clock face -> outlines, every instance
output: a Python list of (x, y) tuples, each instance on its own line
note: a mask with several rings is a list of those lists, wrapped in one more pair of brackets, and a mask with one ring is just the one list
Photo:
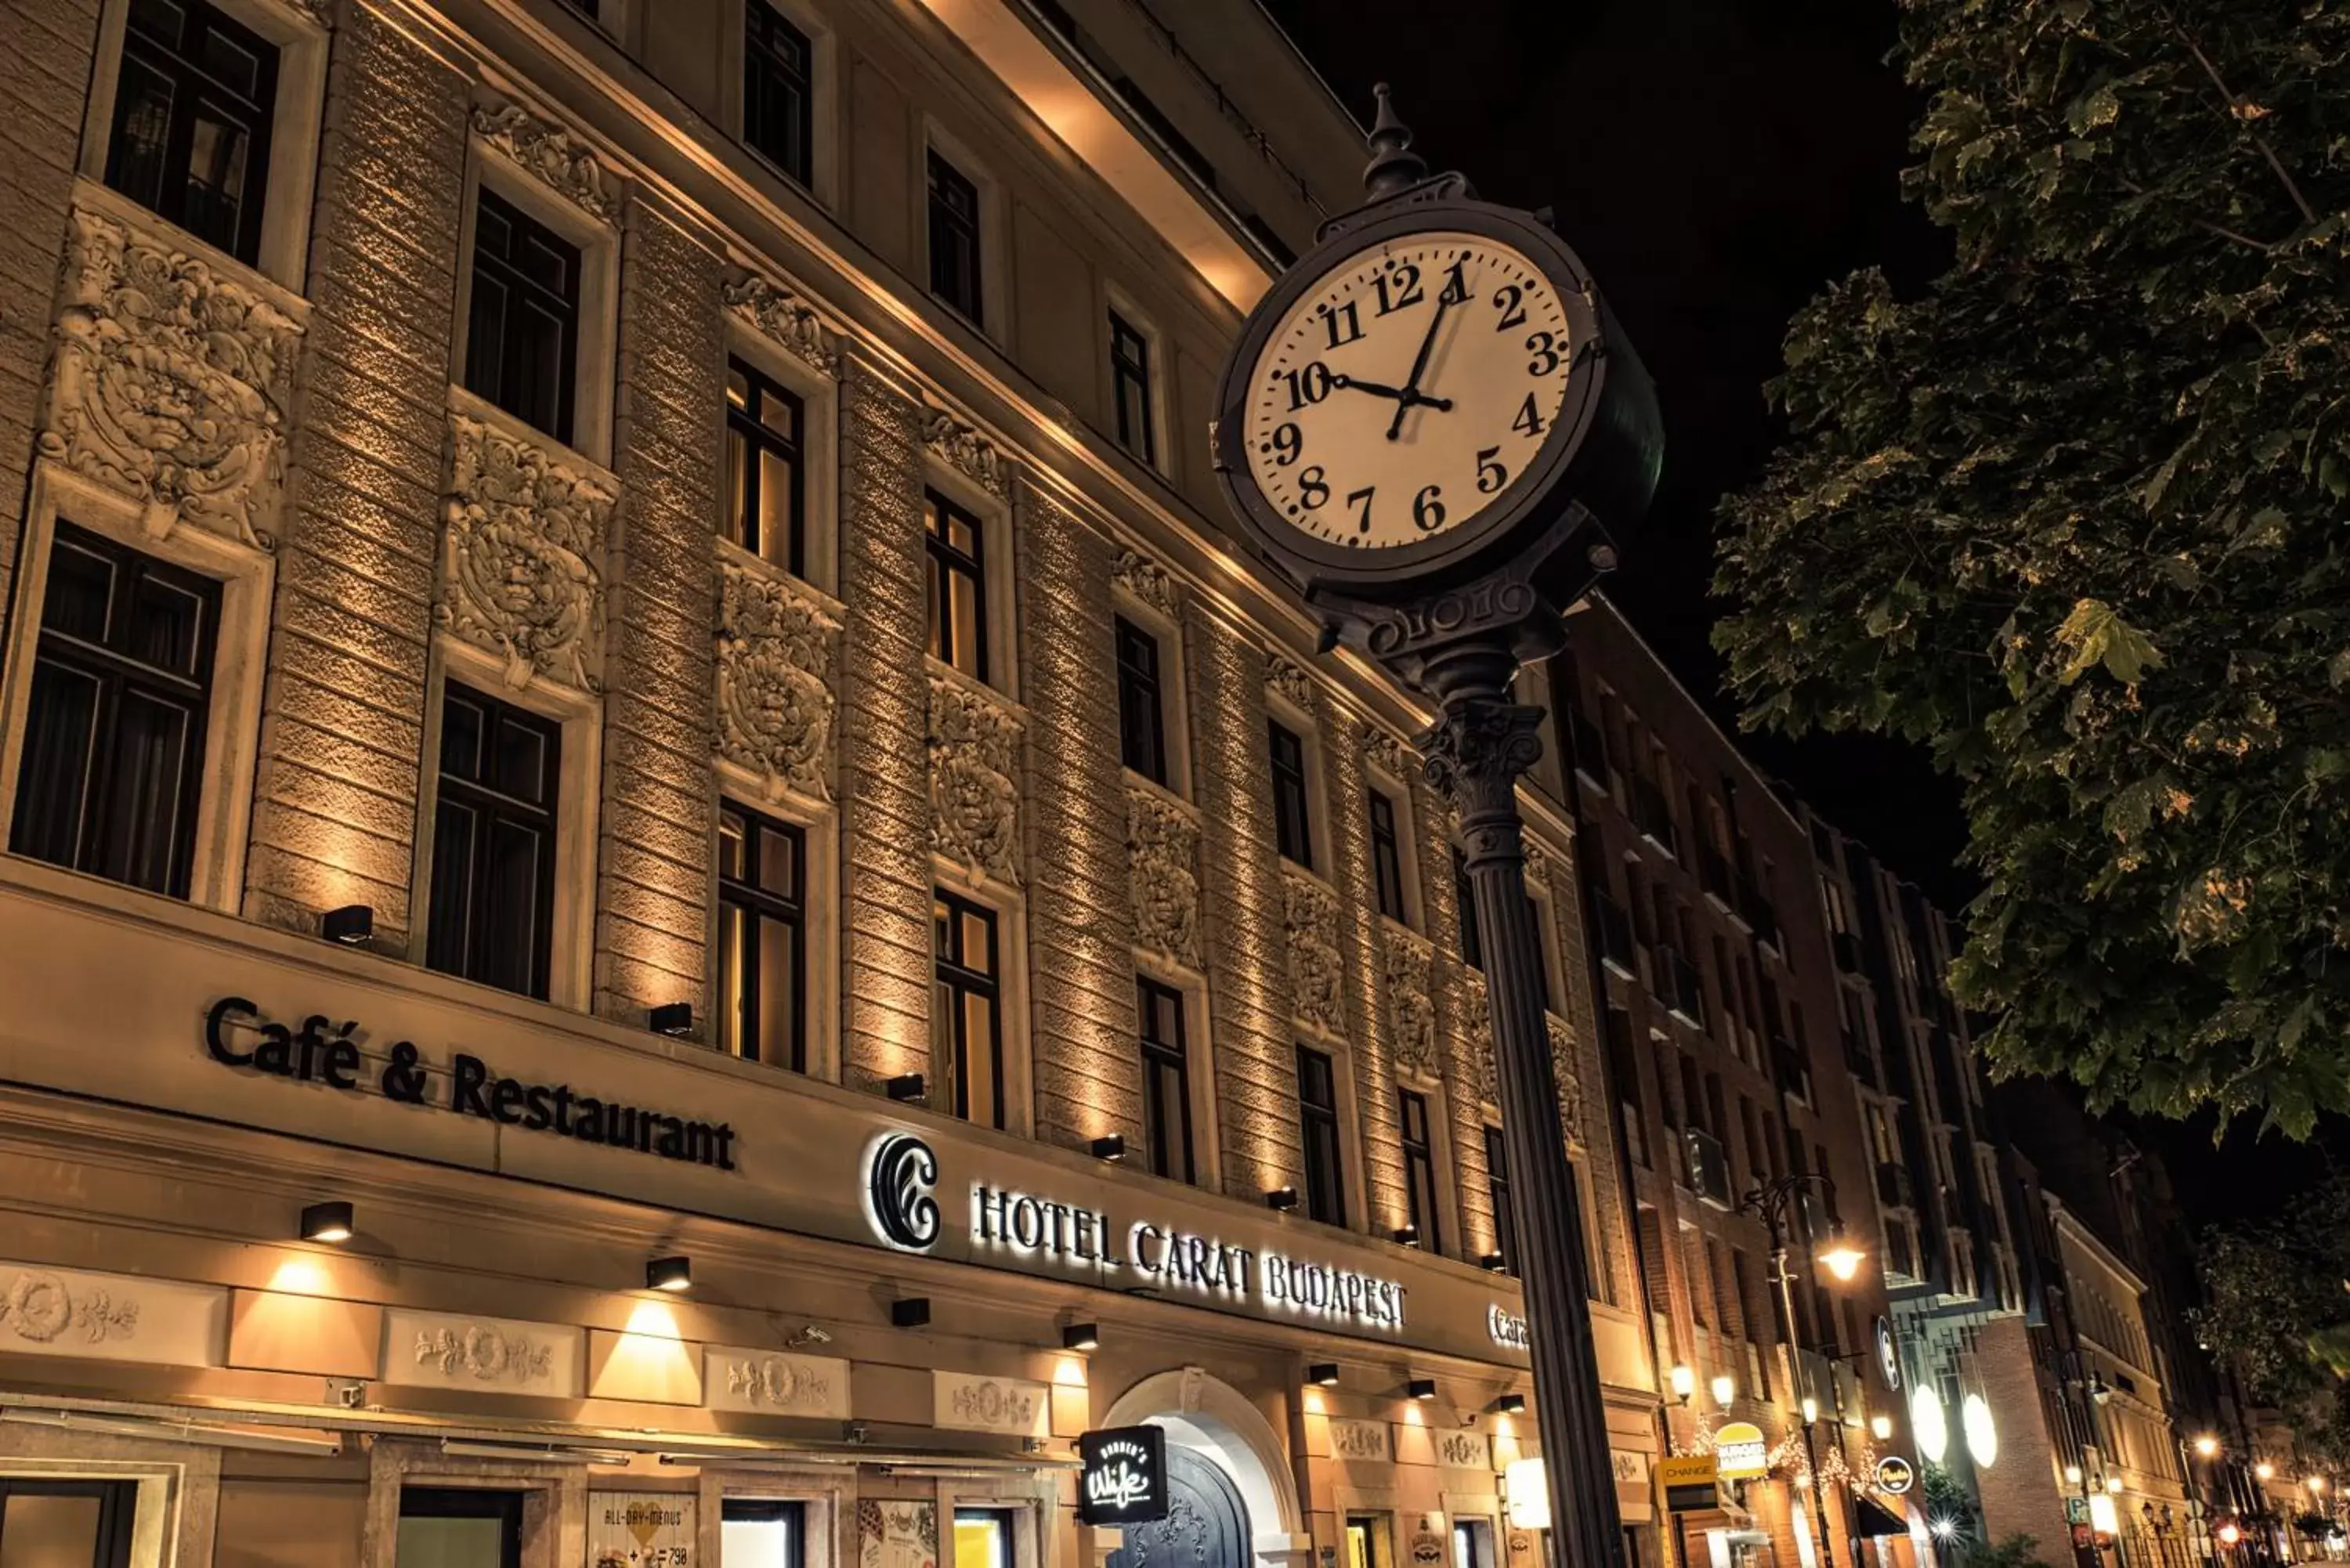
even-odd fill
[(1565, 401), (1573, 351), (1566, 311), (1543, 271), (1515, 247), (1476, 234), (1436, 231), (1411, 234), (1357, 253), (1307, 288), (1276, 325), (1253, 369), (1245, 398), (1246, 462), (1258, 487), (1278, 515), (1324, 542), (1371, 551), (1410, 545), (1461, 529), (1496, 502), (1535, 458)]

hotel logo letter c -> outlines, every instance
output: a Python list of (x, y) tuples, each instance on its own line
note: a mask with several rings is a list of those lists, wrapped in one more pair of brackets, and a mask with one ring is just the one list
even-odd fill
[(940, 1171), (934, 1152), (920, 1137), (905, 1133), (889, 1133), (875, 1140), (868, 1150), (866, 1186), (868, 1215), (881, 1240), (899, 1250), (925, 1251), (937, 1241), (941, 1230), (941, 1210), (932, 1192)]

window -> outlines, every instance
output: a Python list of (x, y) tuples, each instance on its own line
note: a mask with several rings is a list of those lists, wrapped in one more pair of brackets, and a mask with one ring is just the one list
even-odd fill
[(1151, 395), (1150, 344), (1147, 337), (1114, 309), (1109, 314), (1111, 363), (1117, 439), (1121, 446), (1148, 465), (1157, 462)]
[(128, 20), (104, 183), (250, 265), (257, 263), (279, 64), (279, 49), (203, 0), (133, 0)]
[(953, 1516), (954, 1553), (953, 1568), (1014, 1568), (1014, 1511), (1007, 1509), (956, 1508)]
[(1442, 1245), (1433, 1157), (1432, 1137), (1426, 1097), (1416, 1091), (1399, 1090), (1400, 1131), (1409, 1208), (1408, 1223), (1417, 1231), (1419, 1246), (1431, 1252), (1441, 1251)]
[(401, 1488), (395, 1562), (405, 1568), (520, 1568), (523, 1504), (522, 1493), (467, 1488), (409, 1487)]
[(1478, 919), (1472, 883), (1468, 873), (1463, 851), (1457, 846), (1451, 849), (1452, 876), (1459, 918), (1461, 960), (1467, 966), (1482, 973), (1485, 966), (1481, 927)]
[(1347, 1222), (1335, 1076), (1331, 1056), (1326, 1053), (1300, 1044), (1296, 1057), (1305, 1186), (1305, 1206), (1308, 1218), (1321, 1223), (1344, 1226)]
[(1347, 1568), (1391, 1568), (1383, 1519), (1374, 1516), (1351, 1516), (1346, 1520)]
[(1492, 1521), (1481, 1518), (1455, 1518), (1452, 1527), (1452, 1568), (1495, 1568), (1494, 1543)]
[(479, 192), (464, 381), (466, 389), (560, 442), (571, 442), (579, 320), (581, 255), (578, 249), (485, 187)]
[(189, 896), (221, 598), (220, 585), (58, 521), (54, 537), (25, 732), (11, 845), (13, 852), (176, 898)]
[(1157, 1175), (1191, 1183), (1194, 1178), (1183, 997), (1180, 992), (1145, 977), (1137, 977), (1143, 1081), (1144, 1141), (1150, 1170)]
[(1276, 845), (1280, 856), (1311, 871), (1314, 863), (1304, 744), (1299, 736), (1274, 719), (1268, 723)]
[(1503, 1257), (1503, 1271), (1514, 1276), (1518, 1272), (1517, 1243), (1514, 1230), (1514, 1205), (1507, 1170), (1505, 1140), (1501, 1127), (1489, 1126), (1483, 1130), (1488, 1173), (1489, 1193), (1494, 1219), (1496, 1251)]
[(981, 203), (978, 187), (934, 149), (928, 152), (928, 227), (931, 291), (976, 326), (983, 323), (981, 257)]
[(804, 576), (804, 455), (805, 411), (801, 400), (743, 361), (730, 358), (728, 369), (726, 537), (738, 545), (795, 575)]
[(137, 1482), (0, 1478), (0, 1564), (17, 1568), (129, 1568)]
[(810, 39), (765, 0), (748, 0), (746, 14), (745, 75), (743, 103), (743, 134), (745, 142), (802, 187), (811, 187), (814, 56)]
[(1161, 786), (1169, 784), (1159, 666), (1160, 651), (1158, 639), (1120, 616), (1114, 622), (1119, 707), (1121, 755), (1125, 767)]
[(952, 1113), (961, 1118), (1002, 1129), (1004, 1126), (1004, 1085), (1000, 1035), (1000, 980), (997, 917), (989, 909), (941, 888), (934, 898), (936, 981), (933, 1012), (934, 1051), (946, 1065), (951, 1083)]
[(986, 605), (983, 525), (975, 516), (932, 491), (925, 494), (930, 615), (930, 652), (935, 658), (982, 682), (988, 680)]
[(720, 1047), (733, 1055), (804, 1071), (805, 839), (801, 830), (725, 801), (719, 810), (719, 950), (718, 978)]
[(1370, 843), (1378, 908), (1381, 914), (1400, 923), (1406, 920), (1402, 872), (1394, 800), (1381, 791), (1373, 788), (1367, 794)]
[(432, 855), (427, 963), (434, 970), (544, 1000), (547, 994), (552, 926), (560, 730), (556, 723), (451, 681), (443, 693), (439, 784)]
[(801, 1568), (805, 1559), (805, 1505), (797, 1501), (727, 1497), (722, 1501), (720, 1560), (724, 1568)]

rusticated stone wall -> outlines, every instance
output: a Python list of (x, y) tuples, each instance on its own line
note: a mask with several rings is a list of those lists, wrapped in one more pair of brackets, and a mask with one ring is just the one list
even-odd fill
[(349, 7), (332, 45), (307, 294), (314, 306), (300, 377), (290, 514), (284, 519), (246, 881), (246, 912), (271, 924), (311, 928), (318, 911), (354, 902), (374, 907), (379, 944), (396, 951), (408, 939), (432, 602), (439, 546), (458, 243), (466, 154), (467, 85), (456, 72), (363, 5)]
[(611, 561), (595, 981), (597, 1012), (620, 1021), (640, 1021), (649, 1008), (679, 1000), (691, 1002), (699, 1028), (707, 1029), (707, 928), (713, 838), (711, 769), (716, 578), (712, 546), (724, 422), (723, 388), (712, 368), (724, 364), (721, 260), (660, 209), (642, 200), (631, 203), (624, 239), (615, 467), (624, 497)]

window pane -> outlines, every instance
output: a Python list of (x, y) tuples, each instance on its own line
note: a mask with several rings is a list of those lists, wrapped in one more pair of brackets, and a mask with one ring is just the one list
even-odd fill
[(69, 867), (78, 863), (100, 691), (100, 681), (88, 672), (45, 658), (37, 662), (34, 674), (12, 837), (14, 852)]
[(957, 1510), (954, 1518), (954, 1568), (1011, 1568), (1012, 1555), (1011, 1525), (1009, 1514), (997, 1511)]
[(198, 109), (192, 124), (182, 221), (186, 228), (224, 249), (234, 250), (244, 197), (248, 144), (244, 128)]
[(204, 674), (198, 667), (204, 642), (206, 603), (194, 591), (151, 574), (140, 574), (133, 590), (126, 626), (125, 650), (131, 657), (153, 668), (193, 678)]
[(61, 537), (53, 544), (43, 615), (43, 627), (93, 644), (106, 641), (116, 574), (115, 562)]
[(472, 946), (473, 897), (475, 861), (474, 842), (481, 820), (472, 807), (443, 795), (435, 813), (427, 955), (428, 967), (448, 973), (466, 974), (466, 956)]
[(719, 841), (719, 876), (739, 881), (747, 877), (749, 862), (748, 827), (741, 813), (723, 807), (720, 813)]
[(504, 1521), (492, 1518), (445, 1518), (405, 1516), (400, 1521), (394, 1568), (505, 1568)]
[(91, 1568), (97, 1563), (106, 1501), (99, 1495), (45, 1495), (38, 1493), (13, 1492), (0, 1498), (0, 1568)]
[(797, 841), (795, 836), (769, 828), (760, 832), (757, 840), (758, 884), (764, 889), (785, 898), (795, 898), (798, 890)]
[(192, 718), (185, 706), (133, 690), (123, 692), (116, 722), (115, 751), (107, 796), (99, 805), (99, 819), (107, 839), (90, 870), (151, 891), (171, 891), (176, 885)]
[(758, 1060), (784, 1066), (797, 1066), (794, 1023), (798, 1015), (797, 976), (797, 932), (788, 921), (764, 918), (758, 922)]
[(731, 1054), (744, 1055), (746, 1042), (756, 1044), (755, 1021), (746, 1014), (751, 997), (746, 983), (745, 951), (750, 917), (741, 906), (722, 902), (718, 914), (718, 970), (717, 985), (720, 1049)]
[(764, 558), (788, 567), (793, 564), (792, 542), (795, 535), (794, 501), (797, 486), (793, 464), (789, 457), (772, 449), (762, 449), (759, 460), (759, 550)]
[(967, 910), (962, 913), (962, 961), (965, 967), (978, 973), (990, 974), (993, 973), (993, 925), (991, 918), (983, 911)]
[(546, 777), (546, 737), (544, 732), (507, 722), (495, 728), (496, 744), (495, 773), (491, 782), (495, 788), (520, 800), (536, 805), (546, 799), (550, 781)]
[(484, 714), (480, 708), (452, 691), (444, 697), (441, 762), (442, 774), (468, 780), (480, 779)]
[(967, 993), (963, 1000), (965, 1062), (968, 1076), (965, 1087), (969, 1119), (983, 1126), (1002, 1126), (1002, 1119), (995, 1082), (997, 1064), (993, 998), (976, 993)]
[(724, 516), (724, 535), (731, 542), (749, 547), (755, 536), (750, 511), (750, 449), (747, 435), (731, 427), (727, 433), (727, 503)]

